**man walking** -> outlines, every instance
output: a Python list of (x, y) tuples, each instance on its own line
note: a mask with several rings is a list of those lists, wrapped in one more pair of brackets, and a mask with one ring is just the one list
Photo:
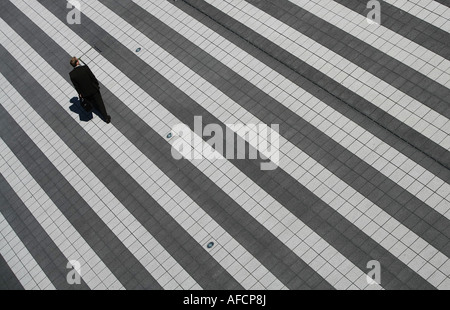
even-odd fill
[(70, 72), (70, 78), (75, 88), (79, 95), (80, 99), (83, 98), (88, 101), (92, 103), (102, 115), (105, 122), (109, 124), (111, 121), (111, 117), (107, 114), (100, 91), (100, 87), (98, 81), (88, 66), (81, 66), (79, 60), (74, 56), (69, 63), (75, 68)]

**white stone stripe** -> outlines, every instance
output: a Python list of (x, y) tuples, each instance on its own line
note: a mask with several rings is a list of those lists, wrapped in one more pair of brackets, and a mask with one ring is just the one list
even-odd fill
[[(392, 245), (387, 237), (391, 231), (391, 236), (397, 243), (395, 248), (401, 248), (402, 241), (408, 245), (399, 253), (390, 251), (396, 256), (415, 271), (419, 271), (422, 276), (427, 280), (437, 269), (426, 261), (423, 265), (419, 254), (428, 243), (416, 235), (395, 219), (354, 190), (322, 166), (286, 140), (280, 136), (281, 151), (281, 160), (280, 167), (299, 181), (325, 202), (334, 208), (344, 216), (350, 217), (351, 222), (382, 245), (389, 250)], [(123, 34), (121, 28), (128, 24), (104, 6), (97, 2), (93, 5), (90, 1), (90, 7), (94, 10), (87, 10), (88, 14), (94, 14), (95, 10), (108, 13), (108, 19), (114, 19), (120, 25), (120, 29), (107, 20), (100, 25), (106, 30), (115, 31), (119, 40), (123, 38), (125, 46), (145, 46), (146, 50), (140, 52), (139, 56), (149, 64), (155, 66), (159, 72), (207, 110), (218, 118), (223, 124), (233, 124), (241, 121), (228, 111), (234, 111), (234, 115), (240, 115), (245, 123), (259, 124), (263, 123), (237, 104), (216, 88), (162, 49), (133, 27), (133, 37)], [(365, 212), (383, 219), (380, 224), (366, 216)], [(258, 144), (250, 139), (249, 144), (258, 149)], [(196, 91), (203, 88), (210, 97)], [(401, 256), (403, 250), (408, 250), (407, 255)], [(411, 256), (414, 256), (415, 261), (410, 260)], [(437, 286), (441, 283), (433, 283)], [(241, 135), (245, 139), (249, 138)], [(425, 264), (427, 268), (422, 268)]]
[[(175, 289), (180, 288), (184, 289), (199, 288), (188, 274), (157, 241), (120, 202), (57, 135), (8, 82), (0, 73), (0, 82), (2, 86), (10, 89), (9, 96), (15, 100), (3, 100), (2, 105), (33, 140), (46, 157), (51, 158), (55, 167), (66, 179), (92, 209), (117, 237), (141, 263), (164, 289)], [(28, 119), (34, 119), (31, 124)]]
[(120, 283), (81, 236), (33, 178), (4, 142), (1, 138), (0, 141), (0, 148), (2, 151), (0, 159), (0, 172), (52, 240), (58, 247), (67, 259), (67, 262), (74, 260), (78, 261), (81, 265), (81, 277), (91, 289), (119, 289), (123, 288)]
[(448, 88), (450, 87), (450, 61), (439, 55), (383, 26), (383, 18), (380, 25), (372, 24), (371, 26), (367, 21), (367, 17), (359, 14), (343, 5), (331, 0), (289, 0), (289, 1), (313, 14), (331, 24), (343, 30), (375, 48), (401, 62), (424, 75)]
[[(212, 161), (205, 161), (190, 160), (193, 164), (214, 182), (221, 186), (224, 191), (258, 221), (282, 241), (302, 259), (306, 262), (332, 285), (339, 289), (346, 289), (350, 287), (377, 289), (381, 288), (377, 285), (367, 285), (366, 275), (302, 222), (298, 219), (229, 162), (224, 160)], [(97, 22), (102, 17), (96, 11), (108, 16), (110, 20), (120, 23), (120, 28), (126, 28), (131, 27), (107, 8), (91, 1), (84, 4), (86, 15)], [(196, 141), (201, 141), (201, 150), (208, 145), (200, 137), (196, 136)], [(162, 107), (158, 106), (162, 113), (174, 118), (172, 114)], [(214, 153), (212, 157), (223, 159), (223, 157), (215, 151), (210, 151)], [(234, 183), (236, 179), (242, 181), (238, 184)], [(121, 37), (122, 32), (117, 32), (116, 35)], [(149, 47), (148, 43), (143, 43), (145, 47)], [(125, 35), (122, 40), (128, 40)], [(300, 237), (296, 233), (301, 232)], [(185, 143), (190, 144), (191, 140)], [(104, 21), (103, 25), (108, 24)]]
[[(447, 218), (450, 218), (450, 185), (396, 150), (340, 113), (330, 107), (263, 63), (174, 6), (169, 2), (156, 3), (143, 0), (134, 0), (134, 2), (204, 50), (279, 102), (304, 119), (310, 122), (320, 130), (388, 177)], [(197, 35), (198, 39), (194, 39)]]
[[(169, 178), (113, 126), (109, 126), (107, 131), (101, 129), (93, 128), (92, 121), (84, 127), (98, 142), (158, 203), (200, 244), (205, 245), (210, 239), (218, 239), (221, 235), (226, 242), (216, 246), (215, 251), (209, 252), (245, 289), (258, 288), (276, 289), (285, 288), (283, 284), (277, 279), (256, 259), (207, 214)], [(72, 42), (82, 40), (64, 24), (51, 14), (45, 14), (45, 19), (35, 12), (37, 7), (40, 14), (49, 12), (36, 1), (11, 1), (39, 27), (44, 28), (49, 25), (55, 29), (62, 31), (67, 35), (72, 32), (72, 41), (54, 41), (59, 44), (70, 45), (69, 49), (76, 55), (85, 54), (88, 59), (98, 57), (97, 65), (110, 69), (110, 74), (117, 77), (119, 75), (123, 78), (114, 86), (121, 87), (122, 93), (121, 100), (131, 108), (136, 100), (133, 95), (142, 90), (130, 80), (124, 81), (125, 76), (105, 59), (92, 49), (78, 50)], [(38, 71), (45, 72), (47, 76), (53, 76), (52, 80), (62, 92), (59, 102), (54, 89), (52, 94), (59, 103), (70, 97), (74, 92), (73, 88), (58, 75), (32, 48), (27, 54), (29, 59), (39, 59)], [(258, 268), (261, 272), (256, 275), (249, 272), (249, 268)], [(161, 123), (157, 130), (168, 132)], [(48, 35), (53, 38), (54, 31), (47, 31)], [(157, 114), (163, 119), (166, 115)], [(34, 9), (30, 10), (28, 5), (32, 5)], [(187, 213), (186, 209), (193, 211)], [(98, 77), (102, 79), (101, 73)]]
[(320, 71), (397, 119), (446, 149), (450, 149), (450, 123), (449, 119), (426, 106), (382, 80), (304, 35), (248, 3), (242, 0), (237, 1), (221, 0), (204, 0), (225, 13), (265, 37), (308, 64)]
[[(26, 290), (55, 290), (54, 286), (28, 250), (1, 213), (0, 214), (0, 254), (5, 260), (11, 270), (15, 275), (19, 281)], [(2, 153), (3, 155), (3, 148), (1, 148)]]
[(408, 13), (449, 33), (450, 33), (450, 8), (436, 1), (432, 0), (383, 0), (386, 2)]

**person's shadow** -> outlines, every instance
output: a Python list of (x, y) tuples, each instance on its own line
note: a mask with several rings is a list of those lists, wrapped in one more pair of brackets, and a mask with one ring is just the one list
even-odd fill
[(80, 101), (78, 97), (75, 97), (70, 100), (70, 103), (72, 103), (71, 107), (70, 105), (70, 110), (75, 113), (79, 115), (79, 119), (83, 122), (87, 122), (93, 119), (93, 114), (95, 114), (101, 118), (100, 114), (95, 108), (95, 107), (89, 112), (86, 111), (81, 105)]

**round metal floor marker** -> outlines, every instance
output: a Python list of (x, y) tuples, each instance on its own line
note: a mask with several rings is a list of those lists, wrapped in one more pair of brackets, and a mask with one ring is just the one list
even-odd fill
[(136, 52), (140, 52), (141, 50), (141, 48), (137, 48), (136, 51)]
[(209, 244), (208, 242), (207, 248), (209, 249), (213, 247), (214, 246), (214, 242), (210, 242)]
[(172, 137), (172, 133), (169, 133), (167, 136), (168, 140), (169, 139)]

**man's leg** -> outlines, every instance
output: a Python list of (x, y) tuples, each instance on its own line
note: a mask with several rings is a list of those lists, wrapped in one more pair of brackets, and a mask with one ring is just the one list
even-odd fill
[(110, 120), (110, 116), (107, 113), (100, 91), (93, 96), (93, 101), (96, 107), (102, 115), (104, 120), (107, 122), (111, 121)]

